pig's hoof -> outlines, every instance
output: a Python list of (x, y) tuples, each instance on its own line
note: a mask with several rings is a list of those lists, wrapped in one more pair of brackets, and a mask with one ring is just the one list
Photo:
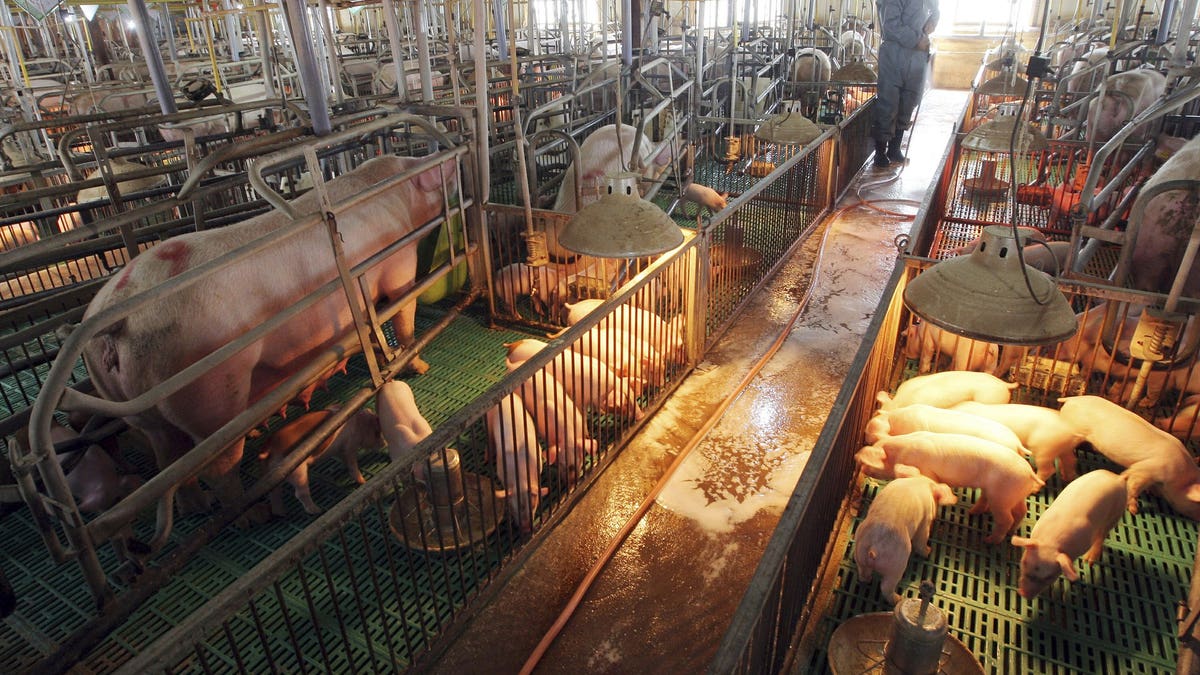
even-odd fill
[(429, 369), (429, 364), (424, 361), (419, 357), (415, 357), (408, 363), (408, 369), (412, 372), (418, 375), (424, 375)]

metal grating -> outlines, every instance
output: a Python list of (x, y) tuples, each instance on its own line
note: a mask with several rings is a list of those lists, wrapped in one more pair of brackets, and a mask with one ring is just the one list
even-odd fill
[[(937, 588), (936, 604), (949, 614), (950, 627), (990, 673), (1045, 673), (1059, 675), (1090, 673), (1175, 673), (1176, 602), (1186, 597), (1196, 550), (1197, 524), (1174, 513), (1159, 497), (1144, 495), (1138, 516), (1126, 514), (1106, 539), (1104, 555), (1094, 567), (1079, 562), (1080, 581), (1072, 583), (1062, 578), (1033, 601), (1026, 601), (1017, 594), (1020, 551), (1008, 544), (988, 545), (981, 541), (991, 529), (990, 515), (967, 515), (977, 496), (977, 490), (956, 490), (961, 502), (941, 508), (929, 541), (933, 551), (928, 560), (912, 556), (898, 592), (909, 597), (922, 579), (934, 580)], [(836, 626), (859, 613), (886, 611), (891, 609), (880, 594), (878, 581), (861, 582), (855, 568), (852, 545), (848, 545), (836, 570), (830, 607), (814, 631), (815, 652), (803, 672), (830, 673), (824, 647)], [(1055, 476), (1043, 491), (1027, 499), (1029, 512), (1016, 531), (1025, 535), (1064, 485)], [(1080, 472), (1101, 468), (1121, 470), (1097, 454), (1079, 451)], [(852, 537), (879, 488), (867, 480), (860, 510), (848, 527)]]

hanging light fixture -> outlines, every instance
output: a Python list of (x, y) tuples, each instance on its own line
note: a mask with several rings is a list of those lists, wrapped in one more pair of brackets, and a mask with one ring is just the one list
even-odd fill
[(637, 186), (639, 177), (636, 173), (626, 172), (608, 176), (607, 193), (598, 200), (580, 209), (564, 227), (558, 238), (558, 244), (575, 253), (606, 258), (635, 258), (663, 253), (679, 246), (684, 240), (682, 230), (663, 210), (653, 203), (641, 198)]
[(1015, 126), (1017, 133), (1015, 148), (1019, 152), (1031, 152), (1043, 150), (1048, 147), (1048, 141), (1039, 131), (1014, 115), (1003, 115), (995, 119), (985, 121), (966, 134), (961, 143), (962, 148), (979, 152), (1009, 152), (1010, 142)]
[(981, 242), (973, 253), (940, 262), (909, 282), (904, 291), (904, 301), (914, 313), (940, 327), (960, 335), (989, 342), (1020, 345), (1054, 344), (1069, 337), (1076, 332), (1076, 316), (1052, 277), (1019, 261), (1017, 248), (1022, 245), (1007, 226), (989, 226), (984, 228)]
[(1018, 76), (1014, 77), (1009, 74), (1002, 74), (991, 78), (979, 85), (975, 90), (975, 94), (981, 95), (1014, 97), (1021, 96), (1028, 85), (1027, 80)]
[(79, 6), (83, 14), (87, 21), (91, 21), (94, 17), (100, 5), (92, 4), (83, 4)]
[(806, 145), (821, 135), (822, 129), (798, 112), (787, 111), (773, 116), (760, 125), (754, 135), (759, 139), (770, 143), (792, 145)]

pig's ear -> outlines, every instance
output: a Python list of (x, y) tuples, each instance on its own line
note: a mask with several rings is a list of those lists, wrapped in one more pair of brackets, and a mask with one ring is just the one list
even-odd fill
[(494, 496), (498, 499), (505, 499), (508, 495), (507, 491), (503, 489), (496, 489), (494, 492)]
[(882, 405), (886, 405), (892, 401), (892, 397), (888, 393), (884, 391), (877, 392), (876, 398), (878, 403)]
[(541, 487), (539, 490), (539, 495), (543, 497), (548, 495), (549, 491), (549, 487)]
[(1061, 551), (1057, 554), (1056, 559), (1064, 575), (1071, 581), (1076, 581), (1080, 578), (1075, 568), (1072, 559)]
[(1200, 502), (1200, 482), (1194, 482), (1187, 487), (1185, 494), (1188, 500), (1195, 502)]
[(547, 449), (547, 454), (546, 463), (553, 465), (557, 464), (558, 452), (558, 445), (550, 445)]
[(1017, 536), (1012, 537), (1011, 542), (1014, 546), (1022, 548), (1036, 548), (1037, 544), (1034, 540)]

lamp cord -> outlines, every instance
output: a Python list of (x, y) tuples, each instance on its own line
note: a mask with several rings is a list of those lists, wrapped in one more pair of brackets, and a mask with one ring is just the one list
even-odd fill
[[(1025, 90), (1017, 111), (1016, 117), (1009, 139), (1009, 149), (1010, 177), (1008, 194), (1009, 218), (1016, 250), (1018, 262), (1027, 289), (1032, 299), (1039, 305), (1046, 306), (1054, 296), (1054, 287), (1051, 286), (1050, 292), (1045, 299), (1038, 298), (1034, 290), (1024, 261), (1023, 248), (1016, 222), (1017, 200), (1017, 184), (1016, 140), (1026, 105), (1029, 101), (1036, 78), (1029, 74), (1027, 67), (1027, 80)], [(1049, 2), (1043, 5), (1042, 19), (1038, 39), (1032, 55), (1036, 57), (1041, 51), (1047, 27)], [(1058, 266), (1055, 257), (1056, 271)]]

